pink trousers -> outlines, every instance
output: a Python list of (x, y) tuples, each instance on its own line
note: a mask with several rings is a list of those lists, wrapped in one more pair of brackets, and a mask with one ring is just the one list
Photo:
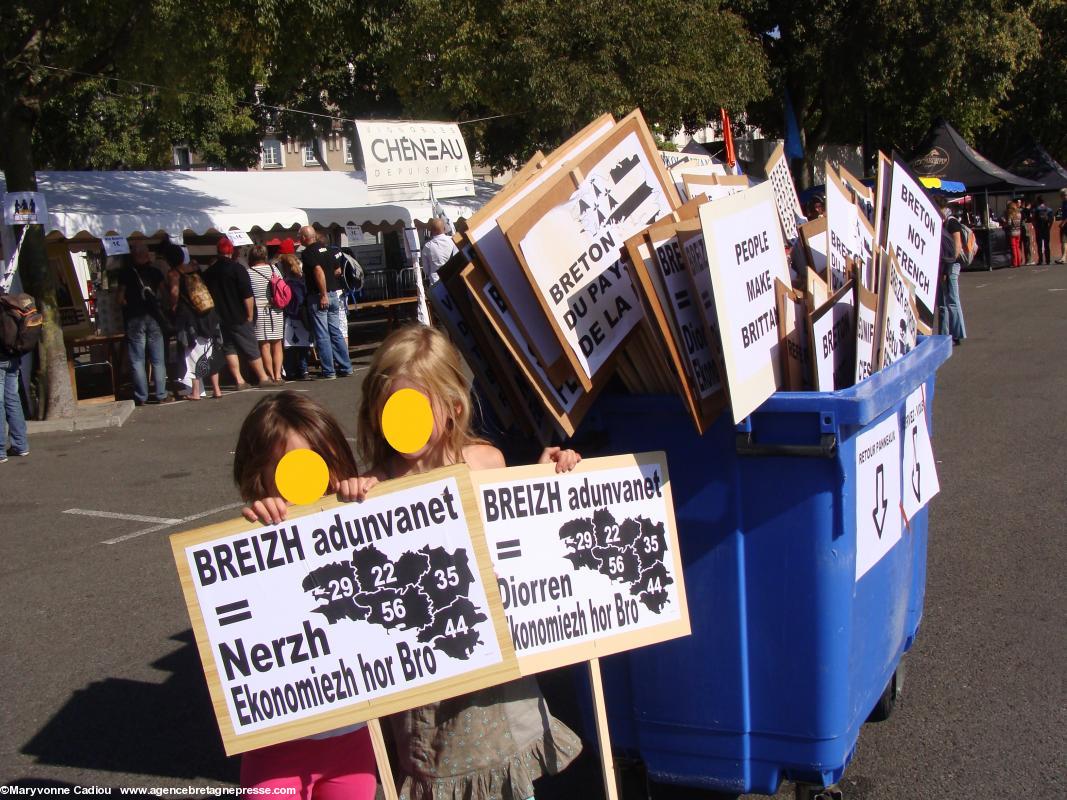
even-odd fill
[(308, 800), (374, 800), (377, 783), (376, 765), (368, 730), (364, 727), (350, 733), (325, 739), (304, 739), (282, 743), (243, 753), (241, 765), (241, 785), (246, 788), (295, 789), (293, 793), (285, 796)]

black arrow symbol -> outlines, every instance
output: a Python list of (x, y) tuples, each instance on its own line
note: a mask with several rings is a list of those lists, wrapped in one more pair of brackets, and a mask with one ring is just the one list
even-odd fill
[[(876, 490), (875, 507), (872, 512), (872, 516), (878, 537), (882, 537), (885, 518), (887, 510), (888, 504), (885, 493), (884, 465), (878, 464), (876, 472)], [(881, 515), (879, 519), (879, 496), (881, 507)]]
[(921, 501), (921, 468), (917, 446), (917, 441), (918, 429), (916, 424), (912, 429), (913, 446), (913, 466), (911, 474), (912, 486), (915, 497), (917, 501)]

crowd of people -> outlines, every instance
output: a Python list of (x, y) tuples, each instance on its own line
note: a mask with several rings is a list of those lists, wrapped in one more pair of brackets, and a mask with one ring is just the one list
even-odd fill
[[(250, 388), (242, 368), (243, 361), (257, 387), (281, 386), (285, 381), (315, 379), (308, 369), (310, 347), (314, 346), (320, 365), (319, 379), (329, 380), (350, 375), (345, 274), (346, 256), (309, 225), (299, 231), (300, 253), (293, 239), (283, 239), (273, 254), (265, 245), (254, 245), (242, 254), (226, 236), (217, 241), (215, 258), (204, 267), (191, 258), (186, 248), (166, 241), (161, 247), (159, 263), (144, 242), (132, 242), (128, 263), (119, 274), (118, 302), (123, 311), (135, 404), (160, 403), (221, 397), (220, 372), (224, 365), (238, 391)], [(171, 371), (174, 382), (186, 389), (169, 394), (167, 388), (166, 339), (173, 338), (182, 357)], [(146, 363), (151, 364), (151, 388)]]

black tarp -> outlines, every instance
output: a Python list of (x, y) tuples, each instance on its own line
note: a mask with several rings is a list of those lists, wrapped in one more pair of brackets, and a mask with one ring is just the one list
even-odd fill
[(909, 162), (918, 175), (962, 182), (969, 191), (985, 189), (991, 192), (1042, 188), (1040, 184), (1014, 174), (994, 164), (972, 148), (945, 119), (937, 119), (921, 144), (916, 150)]
[(1036, 142), (1032, 142), (1015, 153), (1009, 163), (1013, 173), (1037, 182), (1041, 185), (1041, 190), (1048, 191), (1056, 191), (1067, 187), (1067, 169), (1056, 161), (1041, 145)]

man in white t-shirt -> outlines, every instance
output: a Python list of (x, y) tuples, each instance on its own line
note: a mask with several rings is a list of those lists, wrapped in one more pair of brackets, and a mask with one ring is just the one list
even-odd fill
[(429, 230), (431, 237), (423, 246), (421, 252), (421, 265), (425, 278), (431, 285), (437, 282), (438, 278), (437, 271), (450, 259), (458, 253), (458, 249), (450, 236), (445, 233), (445, 223), (439, 218), (433, 218), (429, 224)]

